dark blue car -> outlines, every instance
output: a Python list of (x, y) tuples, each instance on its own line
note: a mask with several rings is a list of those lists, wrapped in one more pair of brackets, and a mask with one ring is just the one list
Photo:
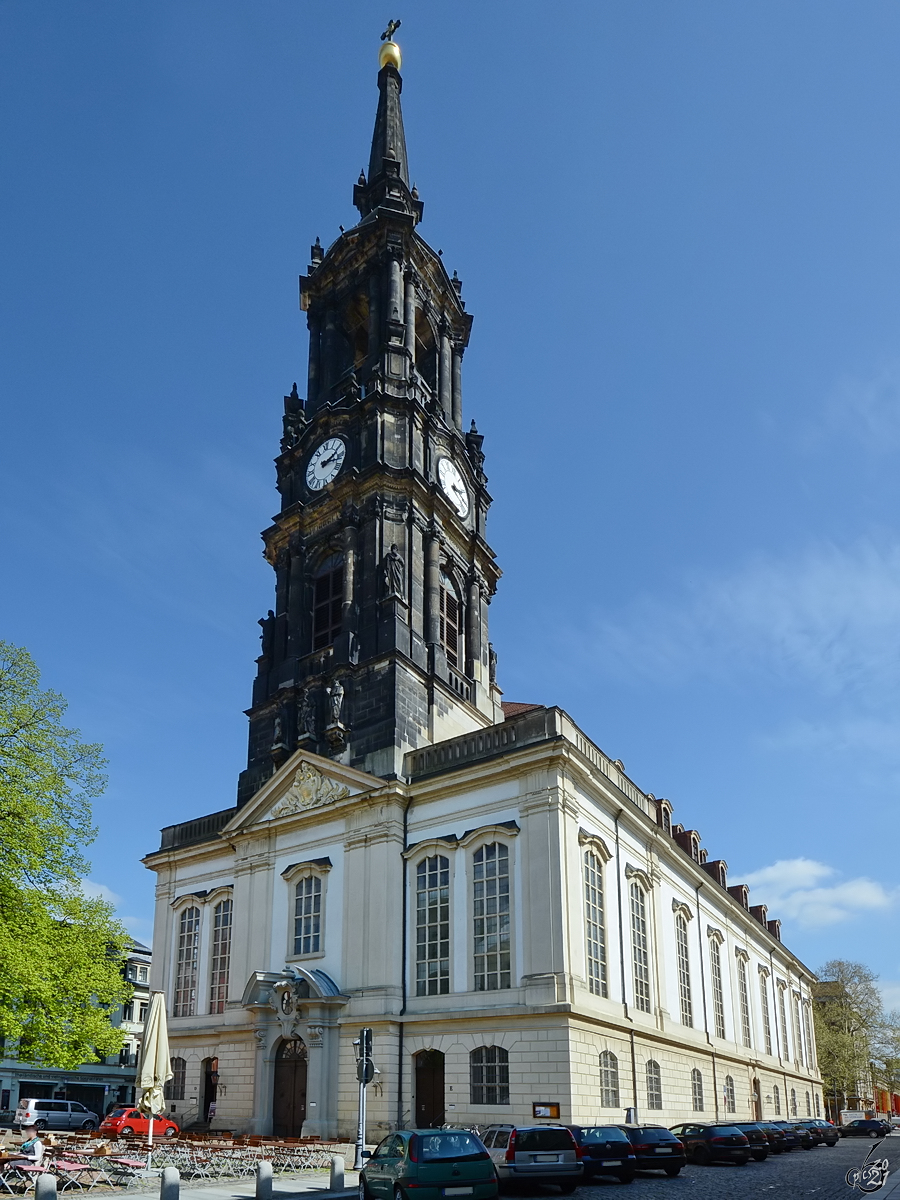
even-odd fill
[(591, 1177), (598, 1175), (612, 1175), (624, 1183), (632, 1183), (638, 1162), (631, 1143), (623, 1130), (616, 1126), (573, 1126), (568, 1126), (578, 1145), (584, 1173), (583, 1177), (586, 1183)]

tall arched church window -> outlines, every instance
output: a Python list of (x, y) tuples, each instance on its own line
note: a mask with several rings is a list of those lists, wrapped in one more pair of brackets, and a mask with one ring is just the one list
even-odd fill
[(319, 567), (313, 580), (313, 650), (320, 649), (331, 645), (341, 630), (342, 620), (343, 582), (344, 568), (342, 555), (334, 554), (327, 558)]
[(699, 1069), (694, 1068), (691, 1072), (692, 1102), (693, 1111), (698, 1112), (704, 1111), (703, 1077)]
[(461, 605), (454, 584), (445, 571), (440, 572), (440, 640), (449, 664), (458, 670), (460, 657), (461, 615)]
[(444, 994), (449, 993), (449, 859), (445, 856), (437, 855), (423, 860), (418, 864), (416, 881), (417, 963), (416, 992), (417, 996)]
[(775, 1115), (780, 1116), (781, 1114), (781, 1105), (780, 1088), (776, 1083), (773, 1087), (773, 1098)]
[(731, 1113), (736, 1113), (736, 1097), (734, 1081), (732, 1076), (726, 1074), (724, 1086), (725, 1106), (726, 1112)]
[(600, 1054), (600, 1108), (618, 1108), (620, 1103), (619, 1088), (618, 1061), (616, 1055), (610, 1051), (605, 1051)]
[(645, 1067), (646, 1075), (647, 1107), (651, 1110), (661, 1110), (663, 1106), (663, 1100), (661, 1084), (661, 1069), (659, 1063), (654, 1060), (648, 1060)]
[(181, 1057), (172, 1057), (170, 1063), (173, 1076), (166, 1086), (166, 1096), (173, 1101), (183, 1100), (185, 1096), (186, 1074), (186, 1060)]
[(771, 1056), (773, 1049), (771, 1023), (769, 1009), (768, 978), (765, 972), (761, 971), (759, 976), (760, 990), (760, 996), (765, 1052)]
[(633, 979), (635, 1005), (640, 1011), (651, 1012), (649, 956), (645, 896), (643, 890), (637, 882), (632, 882), (630, 889), (630, 905), (633, 960)]
[(474, 962), (474, 990), (481, 991), (511, 988), (511, 935), (509, 863), (507, 846), (497, 841), (478, 848), (473, 857)]
[(225, 1011), (229, 980), (233, 901), (229, 897), (215, 906), (213, 916), (213, 933), (210, 982), (210, 1013), (221, 1013)]
[(690, 1028), (693, 1024), (689, 947), (687, 922), (681, 911), (675, 916), (676, 948), (681, 1016), (682, 1024)]
[(322, 881), (319, 876), (309, 875), (298, 880), (295, 887), (294, 936), (294, 955), (315, 954), (321, 952)]
[(785, 998), (785, 986), (779, 983), (778, 990), (778, 996), (779, 1014), (782, 1042), (782, 1056), (783, 1060), (788, 1061), (790, 1057), (789, 1048)]
[(196, 1003), (200, 924), (200, 910), (193, 905), (182, 910), (179, 920), (175, 990), (173, 1009), (173, 1016), (193, 1016), (196, 1012)]
[(792, 1088), (790, 1090), (790, 1115), (795, 1118), (798, 1114), (797, 1111), (797, 1104), (796, 1089)]
[(584, 853), (585, 927), (588, 983), (591, 992), (604, 997), (608, 996), (603, 896), (602, 863), (599, 856), (588, 848)]
[(709, 945), (713, 1002), (713, 1011), (715, 1035), (724, 1039), (726, 1035), (725, 1024), (725, 1015), (720, 944), (716, 938), (710, 938)]
[(747, 974), (746, 961), (742, 956), (738, 956), (737, 961), (738, 987), (743, 1046), (750, 1048), (752, 1045), (750, 1000)]
[(472, 1104), (481, 1105), (504, 1105), (509, 1103), (509, 1072), (508, 1051), (502, 1047), (493, 1045), (478, 1047), (470, 1053), (470, 1095)]

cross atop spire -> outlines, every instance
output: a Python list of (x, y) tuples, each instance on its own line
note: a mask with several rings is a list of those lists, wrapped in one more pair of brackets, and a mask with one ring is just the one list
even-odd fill
[(364, 219), (378, 207), (408, 213), (416, 222), (421, 219), (423, 205), (411, 194), (405, 134), (400, 99), (403, 84), (400, 72), (400, 49), (392, 39), (401, 22), (391, 20), (381, 38), (383, 43), (379, 57), (381, 68), (378, 74), (379, 98), (366, 179), (362, 174), (354, 190), (354, 202)]

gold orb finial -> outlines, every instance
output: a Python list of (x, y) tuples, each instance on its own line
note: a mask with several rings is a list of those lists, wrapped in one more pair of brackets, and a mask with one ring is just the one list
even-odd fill
[(399, 46), (393, 40), (393, 35), (400, 26), (401, 20), (391, 20), (381, 36), (382, 44), (379, 51), (379, 66), (381, 70), (389, 64), (399, 71), (401, 64), (401, 52)]

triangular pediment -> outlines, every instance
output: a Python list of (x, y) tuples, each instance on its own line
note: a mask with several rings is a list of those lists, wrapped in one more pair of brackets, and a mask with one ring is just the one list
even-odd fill
[(384, 786), (384, 780), (306, 751), (297, 751), (276, 772), (245, 806), (239, 810), (222, 831), (223, 835), (267, 822), (337, 805), (351, 798)]

